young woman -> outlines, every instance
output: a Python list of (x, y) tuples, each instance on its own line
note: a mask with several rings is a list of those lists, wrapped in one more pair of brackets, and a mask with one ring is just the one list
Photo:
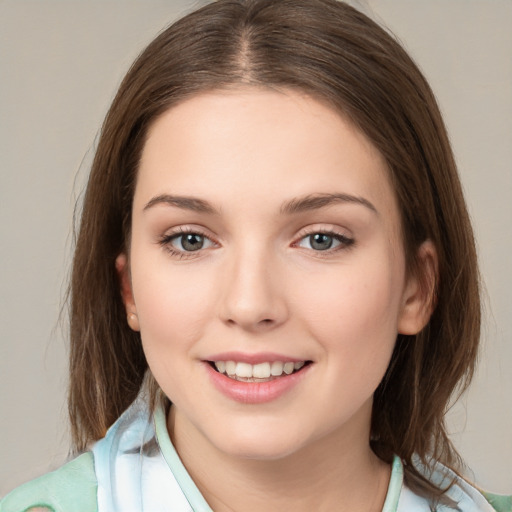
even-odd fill
[(69, 406), (76, 452), (84, 452), (62, 468), (15, 490), (0, 505), (1, 512), (46, 509), (58, 511), (353, 511), (477, 511), (512, 510), (509, 498), (485, 495), (457, 474), (461, 464), (444, 428), (444, 414), (452, 393), (470, 383), (479, 341), (480, 313), (477, 264), (472, 232), (445, 128), (430, 87), (406, 53), (389, 35), (361, 13), (335, 0), (218, 0), (183, 18), (157, 37), (131, 67), (105, 120), (85, 197), (71, 283), (71, 356)]

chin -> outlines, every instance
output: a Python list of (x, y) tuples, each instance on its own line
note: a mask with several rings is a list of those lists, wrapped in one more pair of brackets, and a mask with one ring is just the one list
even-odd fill
[(221, 451), (229, 456), (242, 459), (268, 461), (283, 459), (299, 451), (307, 444), (306, 436), (295, 433), (289, 429), (282, 431), (266, 428), (255, 428), (243, 429), (237, 428), (226, 432), (217, 432), (210, 438), (210, 442), (215, 445)]

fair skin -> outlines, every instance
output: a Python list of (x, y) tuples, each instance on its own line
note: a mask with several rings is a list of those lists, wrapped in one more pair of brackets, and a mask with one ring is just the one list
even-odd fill
[[(168, 419), (169, 433), (187, 469), (214, 511), (381, 511), (391, 469), (374, 455), (369, 446), (372, 397), (387, 368), (398, 332), (414, 334), (424, 326), (431, 312), (417, 279), (406, 275), (398, 208), (384, 160), (360, 132), (327, 106), (298, 92), (240, 88), (201, 94), (170, 109), (152, 124), (142, 155), (134, 199), (130, 251), (116, 259), (130, 326), (140, 331), (145, 354), (154, 377), (173, 404)], [(421, 260), (431, 266), (436, 255), (427, 241), (420, 249)]]

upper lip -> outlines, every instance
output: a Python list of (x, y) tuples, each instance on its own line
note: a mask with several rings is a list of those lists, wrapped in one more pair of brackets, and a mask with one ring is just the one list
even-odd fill
[(294, 362), (292, 363), (307, 361), (307, 359), (294, 357), (286, 355), (270, 352), (250, 353), (246, 353), (235, 351), (224, 352), (208, 356), (205, 360), (210, 362), (221, 361), (231, 361), (248, 363), (253, 365), (266, 362), (272, 363), (277, 361), (285, 363), (288, 362)]

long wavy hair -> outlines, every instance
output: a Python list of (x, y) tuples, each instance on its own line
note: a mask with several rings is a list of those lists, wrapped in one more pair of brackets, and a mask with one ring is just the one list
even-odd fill
[(373, 451), (388, 463), (396, 453), (404, 462), (408, 485), (439, 497), (443, 494), (419, 474), (413, 461), (416, 456), (426, 464), (435, 459), (457, 470), (460, 460), (447, 434), (444, 417), (452, 397), (466, 388), (473, 374), (479, 340), (480, 322), (479, 282), (474, 239), (449, 140), (436, 100), (422, 73), (396, 40), (369, 18), (348, 5), (334, 0), (217, 0), (189, 14), (166, 29), (141, 53), (124, 79), (103, 124), (83, 203), (70, 286), (70, 368), (69, 411), (75, 450), (80, 450), (101, 437), (139, 392), (148, 369), (139, 334), (128, 328), (114, 259), (127, 248), (130, 233), (132, 201), (140, 157), (149, 127), (166, 109), (201, 92), (242, 84), (302, 91), (328, 104), (362, 131), (385, 158), (400, 209), (407, 268), (409, 272), (420, 272), (415, 256), (421, 243), (429, 238), (436, 247), (439, 262), (433, 314), (427, 327), (415, 336), (398, 335), (390, 366), (374, 397), (371, 433)]

